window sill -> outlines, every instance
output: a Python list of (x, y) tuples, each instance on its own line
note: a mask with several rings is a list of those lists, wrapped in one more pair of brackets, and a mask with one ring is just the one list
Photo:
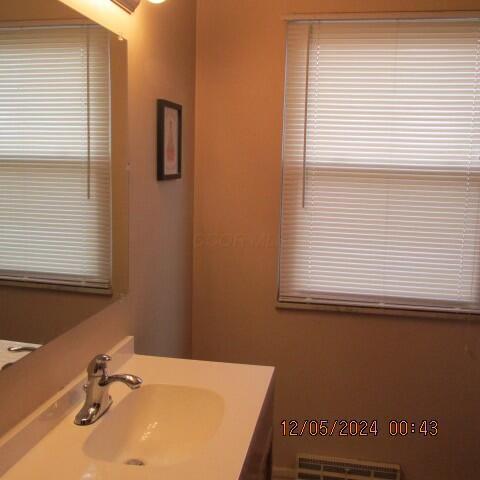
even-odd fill
[(99, 295), (108, 296), (112, 296), (113, 292), (112, 288), (89, 287), (74, 285), (68, 285), (49, 283), (45, 283), (29, 281), (23, 281), (0, 279), (0, 286), (13, 287), (48, 290), (53, 291), (61, 291), (77, 293)]
[(369, 314), (389, 316), (435, 319), (463, 321), (480, 321), (480, 313), (437, 311), (393, 308), (389, 308), (362, 306), (353, 306), (345, 305), (308, 303), (277, 301), (276, 308), (280, 310), (293, 310), (316, 311), (321, 311), (342, 313)]

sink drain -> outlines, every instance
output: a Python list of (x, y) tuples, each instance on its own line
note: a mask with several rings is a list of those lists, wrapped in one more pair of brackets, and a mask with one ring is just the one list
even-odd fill
[(143, 466), (145, 466), (145, 462), (139, 459), (137, 459), (133, 458), (135, 459), (130, 459), (126, 461), (125, 462), (126, 465)]

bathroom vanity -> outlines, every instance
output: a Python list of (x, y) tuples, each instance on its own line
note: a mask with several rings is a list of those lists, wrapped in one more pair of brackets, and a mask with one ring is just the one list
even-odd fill
[(264, 479), (270, 477), (269, 468), (272, 431), (273, 389), (274, 368), (137, 355), (133, 354), (133, 339), (128, 338), (112, 350), (111, 372), (139, 375), (144, 380), (141, 388), (132, 391), (118, 383), (111, 385), (112, 406), (99, 420), (89, 426), (76, 426), (73, 421), (84, 401), (85, 373), (73, 380), (67, 387), (0, 440), (0, 474), (6, 480), (30, 479), (33, 471), (37, 480), (54, 478), (92, 480), (152, 479), (173, 480), (195, 479), (228, 480)]

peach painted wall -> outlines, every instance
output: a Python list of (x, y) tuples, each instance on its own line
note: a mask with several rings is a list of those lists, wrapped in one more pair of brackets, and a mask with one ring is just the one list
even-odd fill
[[(358, 314), (277, 310), (275, 306), (280, 202), (282, 115), (284, 69), (285, 15), (295, 13), (458, 10), (480, 9), (479, 0), (221, 0), (198, 0), (197, 35), (196, 163), (195, 184), (194, 251), (193, 352), (194, 358), (273, 365), (277, 367), (274, 462), (279, 467), (293, 467), (296, 453), (301, 452), (401, 463), (406, 480), (476, 480), (480, 471), (480, 456), (478, 450), (480, 379), (480, 324)], [(378, 419), (382, 433), (376, 438), (346, 438), (281, 437), (281, 419), (324, 419)], [(411, 435), (405, 438), (389, 438), (385, 424), (389, 417), (408, 420), (438, 419), (440, 435), (434, 439)]]
[[(128, 55), (129, 59), (128, 80), (129, 109), (128, 132), (128, 155), (130, 166), (130, 249), (129, 294), (122, 300), (97, 313), (0, 375), (0, 435), (66, 384), (75, 375), (86, 368), (87, 363), (94, 354), (107, 350), (126, 335), (136, 333), (136, 351), (175, 356), (189, 356), (191, 349), (191, 304), (192, 258), (194, 113), (195, 69), (195, 28), (196, 0), (173, 0), (161, 5), (153, 5), (144, 1), (129, 21)], [(166, 98), (184, 105), (184, 177), (177, 181), (158, 183), (155, 176), (156, 154), (156, 98)], [(71, 303), (56, 304), (65, 319), (74, 314)], [(99, 18), (92, 18), (100, 23), (103, 10), (99, 10)]]

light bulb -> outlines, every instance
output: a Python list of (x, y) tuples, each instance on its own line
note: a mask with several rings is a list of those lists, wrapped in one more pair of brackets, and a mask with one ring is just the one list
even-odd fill
[(164, 2), (167, 0), (148, 0), (150, 3), (155, 4), (159, 4)]

